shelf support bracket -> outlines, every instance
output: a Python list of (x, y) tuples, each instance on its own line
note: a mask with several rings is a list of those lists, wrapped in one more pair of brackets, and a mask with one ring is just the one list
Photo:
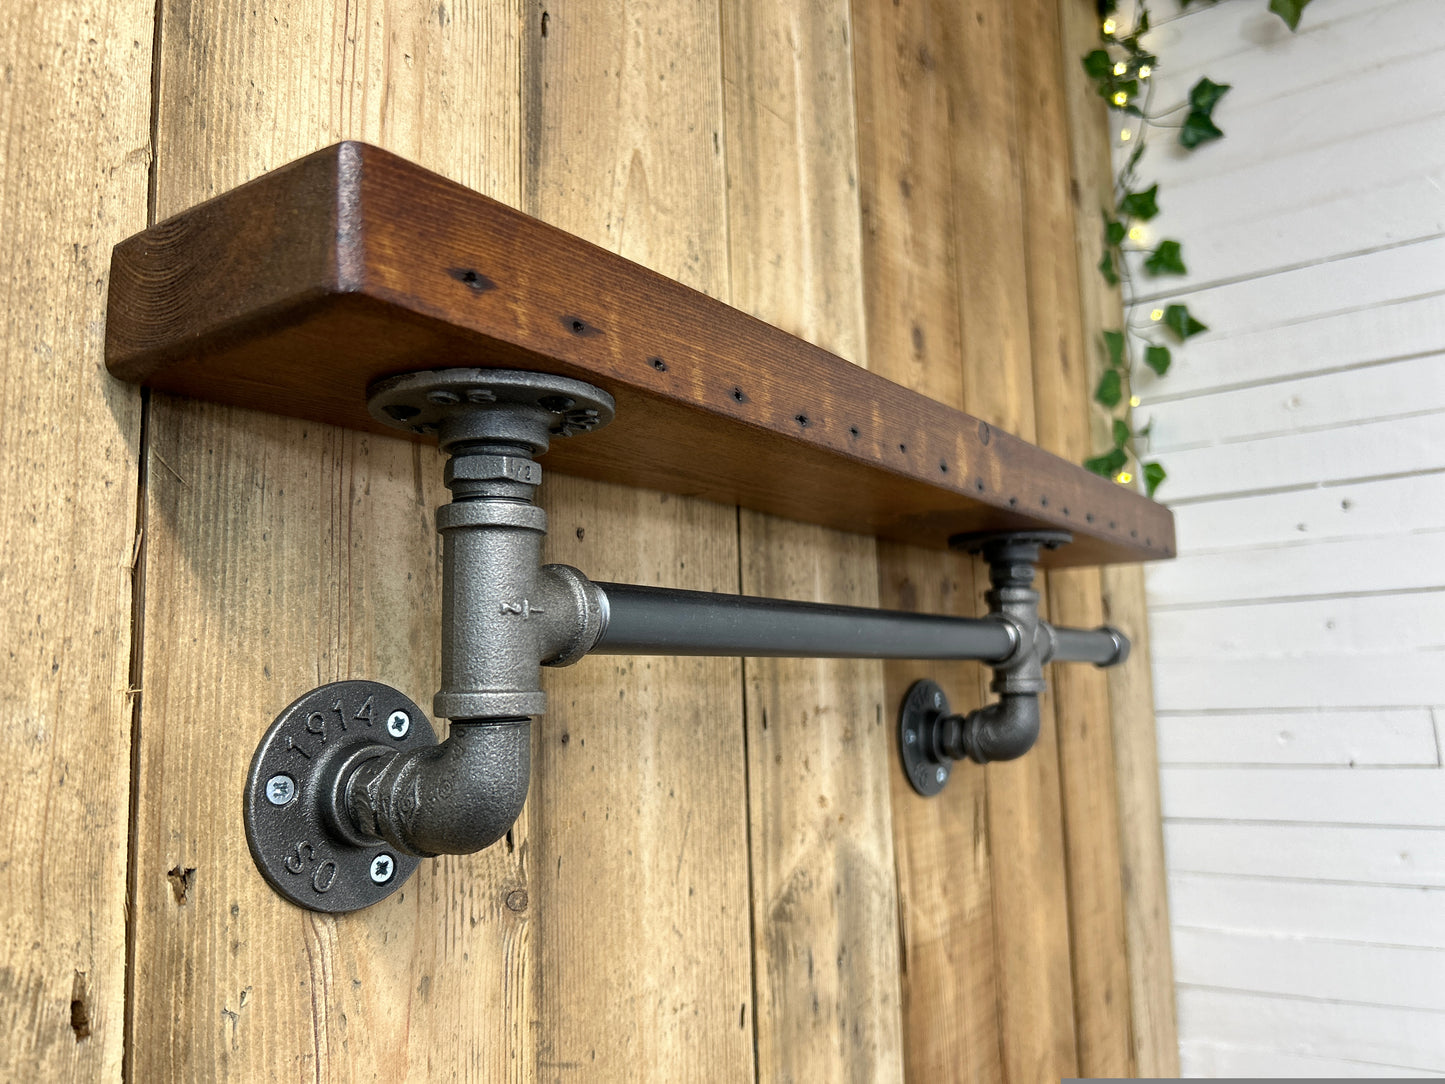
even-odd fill
[(539, 668), (573, 664), (589, 653), (980, 660), (993, 667), (997, 702), (963, 716), (952, 715), (940, 687), (925, 680), (912, 686), (900, 715), (899, 736), (903, 767), (919, 794), (937, 794), (956, 760), (967, 757), (981, 763), (1021, 756), (1037, 738), (1044, 665), (1052, 660), (1114, 665), (1127, 657), (1128, 641), (1116, 629), (1056, 629), (1040, 619), (1033, 578), (1040, 551), (1069, 542), (1066, 531), (1014, 531), (958, 536), (956, 546), (982, 554), (991, 571), (988, 617), (947, 617), (593, 582), (574, 567), (541, 564), (547, 514), (532, 500), (543, 473), (536, 460), (553, 440), (587, 432), (611, 421), (615, 407), (608, 393), (574, 378), (494, 369), (451, 369), (411, 373), (381, 380), (369, 390), (368, 409), (375, 420), (417, 435), (435, 435), (449, 457), (444, 477), (452, 499), (437, 511), (437, 529), (443, 538), (441, 687), (431, 708), (451, 721), (449, 736), (439, 743), (425, 713), (399, 691), (376, 682), (355, 680), (326, 684), (302, 696), (277, 716), (255, 752), (246, 786), (243, 817), (255, 864), (278, 893), (302, 907), (336, 914), (371, 905), (397, 891), (424, 856), (475, 853), (508, 833), (529, 790), (531, 718), (546, 713)]

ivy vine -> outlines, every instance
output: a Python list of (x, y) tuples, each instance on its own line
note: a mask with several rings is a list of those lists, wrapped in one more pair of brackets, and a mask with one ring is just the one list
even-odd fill
[[(1214, 121), (1214, 110), (1232, 86), (1203, 77), (1193, 85), (1186, 101), (1153, 113), (1153, 76), (1159, 69), (1159, 59), (1142, 44), (1152, 25), (1145, 0), (1132, 4), (1132, 26), (1122, 28), (1118, 0), (1098, 0), (1101, 45), (1082, 58), (1083, 69), (1112, 112), (1129, 117), (1120, 128), (1119, 139), (1134, 146), (1114, 178), (1113, 206), (1103, 212), (1103, 253), (1096, 268), (1110, 286), (1121, 286), (1126, 326), (1101, 333), (1106, 366), (1092, 397), (1110, 416), (1110, 450), (1085, 460), (1084, 467), (1124, 485), (1134, 484), (1136, 468), (1151, 498), (1168, 476), (1162, 462), (1144, 459), (1150, 426), (1135, 428), (1131, 409), (1140, 403), (1131, 391), (1137, 361), (1163, 377), (1173, 361), (1171, 348), (1208, 329), (1182, 302), (1172, 302), (1152, 307), (1147, 320), (1134, 320), (1138, 293), (1128, 256), (1137, 254), (1140, 271), (1151, 279), (1187, 274), (1181, 241), (1161, 238), (1150, 248), (1144, 224), (1159, 215), (1159, 185), (1141, 188), (1138, 170), (1151, 129), (1175, 129), (1178, 143), (1190, 152), (1225, 135)], [(1269, 0), (1268, 7), (1294, 31), (1309, 0)], [(1187, 8), (1191, 0), (1180, 0), (1180, 8)]]

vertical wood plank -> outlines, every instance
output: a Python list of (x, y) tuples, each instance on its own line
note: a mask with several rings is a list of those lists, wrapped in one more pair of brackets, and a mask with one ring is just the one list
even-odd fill
[[(754, 1076), (741, 663), (727, 659), (597, 657), (548, 677), (549, 715), (540, 724), (531, 820), (534, 867), (543, 904), (539, 935), (538, 1079), (745, 1080)], [(563, 1), (530, 6), (526, 26), (526, 210), (713, 295), (726, 296), (728, 278), (721, 134), (721, 73), (716, 13), (681, 0), (590, 4)], [(738, 590), (737, 531), (733, 508), (552, 475), (542, 489), (551, 520), (548, 559), (575, 564), (596, 578), (715, 591)], [(580, 296), (576, 309), (605, 330), (610, 316)]]
[[(759, 1077), (768, 1080), (830, 1079), (893, 1080), (902, 1076), (896, 901), (889, 817), (889, 745), (880, 665), (864, 662), (746, 660), (747, 730)], [(723, 5), (724, 77), (732, 304), (862, 364), (866, 361), (861, 285), (854, 109), (847, 4), (827, 1), (769, 2)], [(745, 592), (866, 605), (878, 603), (874, 541), (743, 512), (740, 523), (742, 585)], [(799, 423), (826, 425), (800, 388)]]
[[(889, 6), (865, 2), (852, 5), (868, 354), (872, 370), (950, 405), (962, 406), (960, 303), (955, 262), (950, 145), (946, 72), (955, 59), (944, 51), (951, 12), (939, 4)], [(934, 800), (920, 798), (896, 766), (889, 773), (899, 905), (905, 1072), (910, 1080), (997, 1081), (1001, 1075), (986, 789), (982, 767), (964, 763)], [(972, 616), (977, 612), (971, 559), (881, 541), (878, 546), (879, 602), (884, 607)], [(913, 681), (926, 676), (943, 683), (961, 712), (979, 705), (977, 663), (884, 663), (886, 720), (891, 725), (898, 706)]]
[[(1121, 628), (1133, 642), (1130, 663), (1107, 672), (1118, 812), (1120, 863), (1131, 1016), (1132, 1057), (1139, 1076), (1171, 1077), (1180, 1073), (1153, 699), (1142, 567), (1113, 565), (1099, 572), (1105, 619)], [(1079, 58), (1097, 45), (1096, 6), (1086, 0), (1059, 0), (1060, 34), (1073, 183), (1075, 232), (1089, 388), (1101, 370), (1100, 332), (1120, 325), (1122, 314), (1118, 292), (1104, 282), (1095, 269), (1099, 253), (1100, 212), (1111, 206), (1113, 185), (1106, 112), (1078, 68)], [(1106, 424), (1100, 411), (1089, 410), (1097, 440)]]
[[(1002, 0), (971, 0), (957, 7), (949, 44), (954, 198), (963, 339), (962, 365), (965, 409), (1027, 439), (1035, 439), (1031, 340), (1015, 81), (1024, 77), (1013, 54), (1012, 5)], [(989, 765), (986, 770), (990, 851), (1000, 858), (992, 864), (1002, 1054), (1005, 1080), (1029, 1081), (1075, 1075), (1077, 1060), (1053, 692), (1041, 699), (1041, 732), (1035, 748), (1020, 761)], [(980, 610), (987, 576), (976, 564), (975, 578)], [(1035, 584), (1047, 600), (1047, 577), (1041, 575)], [(980, 695), (989, 696), (985, 672)]]
[[(1027, 0), (1013, 5), (1013, 53), (1029, 76), (1016, 82), (1024, 185), (1025, 233), (1037, 440), (1041, 446), (1076, 463), (1090, 453), (1089, 378), (1082, 319), (1078, 265), (1069, 252), (1075, 234), (1059, 17), (1056, 0)], [(1122, 891), (1119, 864), (1119, 827), (1107, 676), (1096, 668), (1074, 665), (1051, 667), (1057, 723), (1067, 865), (1075, 1017), (1080, 1073), (1100, 1077), (1133, 1075)], [(1101, 587), (1098, 569), (1056, 571), (1048, 576), (1049, 614), (1058, 624), (1091, 628), (1103, 623)]]
[(140, 393), (107, 377), (102, 363), (106, 273), (111, 245), (145, 225), (152, 4), (78, 1), (57, 5), (6, 4), (0, 11), (0, 433), (0, 641), (6, 650), (0, 680), (0, 899), (0, 1080), (112, 1080), (119, 1076), (124, 1036), (126, 855), (128, 837), (132, 557), (136, 541), (137, 450), (141, 421)]
[[(437, 550), (432, 511), (443, 500), (439, 456), (403, 442), (156, 396), (149, 418), (144, 690), (139, 739), (132, 1077), (137, 1080), (446, 1078), (466, 1073), (499, 1080), (529, 1078), (528, 914), (514, 906), (525, 883), (525, 845), (427, 865), (405, 889), (375, 909), (335, 918), (299, 911), (272, 893), (252, 865), (239, 822), (240, 793), (254, 743), (278, 709), (317, 683), (356, 675), (387, 681), (426, 704), (437, 683)], [(472, 7), (388, 0), (333, 6), (302, 0), (261, 4), (162, 5), (157, 93), (156, 214), (163, 217), (340, 137), (367, 138), (515, 204), (518, 200), (519, 75), (516, 13), (503, 4)]]

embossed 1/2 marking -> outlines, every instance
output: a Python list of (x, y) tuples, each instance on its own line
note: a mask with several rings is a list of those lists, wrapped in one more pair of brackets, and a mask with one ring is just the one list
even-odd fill
[(334, 884), (337, 873), (337, 865), (334, 860), (326, 859), (317, 865), (312, 878), (312, 887), (319, 894), (324, 894), (329, 891)]
[(285, 858), (284, 864), (288, 871), (294, 874), (300, 874), (303, 870), (306, 862), (314, 858), (314, 849), (308, 841), (301, 841), (294, 844), (292, 853)]
[(541, 607), (531, 604), (529, 600), (525, 598), (519, 603), (515, 602), (500, 602), (499, 610), (500, 614), (521, 616), (524, 620), (534, 613), (542, 613), (546, 611)]

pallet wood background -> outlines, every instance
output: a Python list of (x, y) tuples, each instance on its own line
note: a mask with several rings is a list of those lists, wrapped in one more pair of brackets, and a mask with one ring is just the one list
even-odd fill
[[(366, 139), (700, 289), (907, 385), (1076, 459), (1088, 443), (1094, 338), (1112, 303), (1080, 269), (1107, 181), (1102, 118), (1076, 75), (1094, 20), (1088, 0), (854, 1), (396, 0), (217, 2), (63, 0), (8, 7), (0, 21), (0, 412), (0, 644), (0, 815), (8, 847), (0, 868), (0, 1078), (34, 1080), (1047, 1080), (1069, 1075), (1166, 1074), (1177, 1066), (1142, 604), (1132, 571), (1052, 574), (1045, 601), (1056, 621), (1121, 623), (1136, 639), (1136, 662), (1109, 677), (1078, 667), (1055, 673), (1040, 746), (1019, 764), (962, 768), (939, 800), (916, 799), (898, 771), (890, 730), (901, 692), (918, 676), (940, 677), (961, 709), (983, 701), (987, 676), (975, 665), (600, 658), (548, 676), (552, 712), (536, 729), (532, 799), (510, 838), (480, 856), (436, 860), (385, 905), (345, 918), (309, 915), (278, 900), (253, 869), (240, 831), (239, 790), (255, 739), (279, 709), (313, 684), (358, 675), (386, 681), (425, 701), (436, 684), (438, 550), (431, 512), (443, 499), (437, 455), (403, 442), (136, 391), (105, 376), (100, 355), (109, 246), (149, 224), (341, 137)], [(971, 560), (814, 528), (713, 504), (551, 476), (549, 554), (599, 578), (963, 613), (979, 613), (984, 582)]]

